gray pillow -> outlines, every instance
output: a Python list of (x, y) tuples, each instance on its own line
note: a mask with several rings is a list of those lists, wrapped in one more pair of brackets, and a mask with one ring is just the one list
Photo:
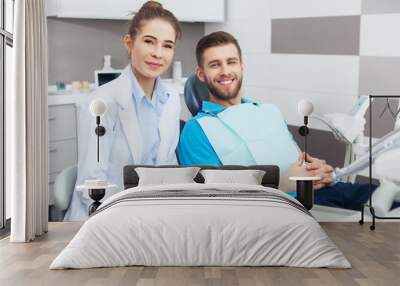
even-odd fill
[(137, 173), (139, 178), (138, 186), (158, 185), (173, 184), (195, 183), (193, 179), (195, 178), (201, 168), (197, 167), (172, 168), (154, 168), (138, 167), (134, 169)]
[(210, 169), (206, 170), (199, 171), (204, 178), (206, 183), (234, 183), (241, 184), (258, 185), (262, 185), (262, 180), (266, 172), (262, 170), (217, 170)]

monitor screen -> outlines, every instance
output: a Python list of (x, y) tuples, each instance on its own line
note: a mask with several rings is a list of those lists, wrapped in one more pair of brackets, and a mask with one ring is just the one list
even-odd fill
[(98, 86), (100, 86), (113, 80), (118, 77), (121, 73), (122, 72), (102, 72), (97, 74)]

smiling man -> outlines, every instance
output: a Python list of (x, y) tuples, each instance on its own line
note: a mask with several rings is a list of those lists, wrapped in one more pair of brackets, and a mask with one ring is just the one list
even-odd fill
[(241, 93), (241, 89), (243, 74), (243, 66), (240, 46), (235, 38), (228, 33), (220, 31), (205, 36), (197, 43), (196, 54), (198, 66), (196, 70), (197, 77), (206, 84), (210, 97), (209, 101), (203, 101), (201, 109), (198, 114), (186, 123), (182, 131), (178, 148), (178, 157), (182, 165), (264, 165), (271, 164), (279, 166), (281, 175), (279, 189), (288, 192), (294, 191), (295, 187), (293, 183), (288, 180), (288, 176), (320, 176), (321, 180), (314, 182), (314, 189), (319, 190), (315, 194), (315, 203), (325, 205), (353, 209), (359, 209), (362, 203), (366, 202), (368, 195), (368, 185), (338, 183), (333, 186), (329, 186), (332, 182), (332, 175), (333, 168), (324, 161), (313, 157), (307, 154), (307, 164), (303, 164), (304, 155), (298, 147), (288, 129), (283, 116), (278, 108), (272, 104), (259, 104), (243, 97)]

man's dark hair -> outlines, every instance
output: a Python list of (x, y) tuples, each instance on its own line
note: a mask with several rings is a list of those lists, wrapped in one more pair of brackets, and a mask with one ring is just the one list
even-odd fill
[(203, 63), (203, 61), (202, 57), (205, 50), (212, 47), (220, 46), (228, 44), (234, 44), (236, 47), (239, 53), (239, 59), (242, 60), (241, 48), (240, 47), (236, 39), (230, 34), (226, 32), (222, 31), (218, 31), (207, 35), (201, 38), (198, 43), (196, 47), (196, 57), (198, 66), (201, 67)]

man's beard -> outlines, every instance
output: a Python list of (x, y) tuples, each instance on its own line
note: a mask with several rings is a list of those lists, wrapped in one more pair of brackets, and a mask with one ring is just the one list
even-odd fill
[(242, 76), (238, 81), (236, 86), (233, 91), (225, 93), (226, 92), (222, 92), (216, 87), (215, 86), (213, 82), (207, 78), (205, 78), (205, 82), (207, 86), (208, 89), (213, 96), (220, 100), (228, 100), (236, 98), (238, 96), (242, 83)]

